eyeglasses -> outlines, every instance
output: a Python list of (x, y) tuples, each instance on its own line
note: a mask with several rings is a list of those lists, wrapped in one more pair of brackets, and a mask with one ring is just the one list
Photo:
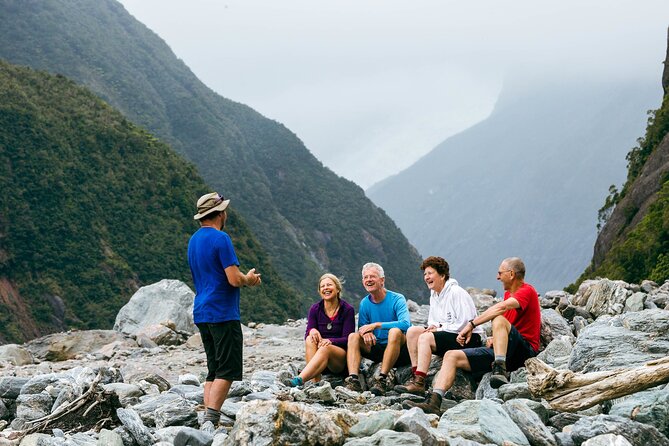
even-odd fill
[(500, 276), (504, 273), (506, 272), (510, 272), (514, 270), (509, 269), (507, 270), (499, 271), (498, 270), (497, 275)]

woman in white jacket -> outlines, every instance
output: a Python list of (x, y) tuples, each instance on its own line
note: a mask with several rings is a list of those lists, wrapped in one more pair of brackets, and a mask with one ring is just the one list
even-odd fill
[(432, 354), (443, 356), (447, 350), (475, 347), (481, 346), (481, 335), (483, 331), (481, 327), (475, 327), (470, 341), (467, 345), (456, 339), (461, 329), (478, 315), (470, 294), (459, 286), (457, 281), (449, 277), (449, 266), (444, 258), (432, 256), (425, 259), (420, 267), (424, 274), (424, 280), (430, 290), (430, 307), (427, 327), (419, 326), (411, 326), (407, 333), (407, 345), (411, 360), (413, 375), (405, 384), (396, 386), (396, 391), (418, 394), (424, 394), (426, 385), (425, 381)]

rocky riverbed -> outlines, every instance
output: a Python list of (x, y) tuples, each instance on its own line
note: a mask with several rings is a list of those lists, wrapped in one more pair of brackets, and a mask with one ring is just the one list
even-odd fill
[[(368, 392), (356, 393), (343, 388), (341, 378), (327, 376), (319, 383), (308, 383), (302, 388), (288, 388), (283, 383), (303, 366), (305, 320), (288, 321), (282, 326), (249, 323), (244, 329), (244, 380), (235, 383), (224, 406), (221, 425), (201, 424), (203, 395), (202, 386), (206, 368), (205, 355), (191, 317), (192, 291), (180, 282), (166, 280), (139, 290), (119, 313), (114, 329), (57, 333), (20, 345), (0, 345), (0, 445), (211, 445), (503, 445), (669, 445), (669, 391), (664, 384), (575, 413), (561, 413), (529, 391), (524, 368), (512, 374), (512, 382), (496, 390), (489, 386), (487, 376), (475, 384), (463, 372), (441, 408), (446, 410), (442, 416), (426, 415), (418, 409), (404, 410), (401, 402), (418, 397), (390, 392), (381, 398)], [(604, 279), (585, 282), (574, 296), (559, 290), (542, 295), (542, 351), (539, 358), (553, 367), (583, 373), (641, 366), (651, 360), (669, 356), (669, 281), (660, 286), (649, 281), (639, 285)], [(469, 290), (481, 312), (498, 300), (492, 290)], [(428, 307), (409, 302), (413, 324), (425, 323)], [(365, 359), (362, 372), (367, 378), (378, 372), (376, 367)], [(410, 368), (397, 369), (396, 377), (398, 384), (408, 377)], [(430, 367), (429, 383), (441, 364), (435, 356)]]

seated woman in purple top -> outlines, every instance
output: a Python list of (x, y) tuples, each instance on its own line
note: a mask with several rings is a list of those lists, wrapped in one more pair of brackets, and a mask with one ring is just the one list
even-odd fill
[(309, 311), (305, 336), (306, 366), (299, 375), (290, 381), (291, 386), (298, 386), (313, 378), (320, 381), (320, 375), (326, 368), (333, 373), (340, 373), (346, 369), (346, 351), (349, 335), (355, 331), (355, 312), (353, 307), (341, 298), (342, 287), (339, 279), (333, 274), (327, 273), (320, 277), (318, 289), (321, 300), (313, 305)]

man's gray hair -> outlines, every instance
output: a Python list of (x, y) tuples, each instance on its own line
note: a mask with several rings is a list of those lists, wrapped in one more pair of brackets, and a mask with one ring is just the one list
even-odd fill
[(362, 268), (362, 274), (364, 277), (364, 272), (368, 269), (376, 269), (380, 277), (384, 279), (385, 275), (383, 268), (378, 264), (373, 262), (367, 262)]
[(514, 271), (515, 274), (519, 279), (524, 280), (525, 275), (526, 271), (525, 266), (522, 260), (518, 257), (510, 257), (503, 260), (503, 261), (510, 269)]

